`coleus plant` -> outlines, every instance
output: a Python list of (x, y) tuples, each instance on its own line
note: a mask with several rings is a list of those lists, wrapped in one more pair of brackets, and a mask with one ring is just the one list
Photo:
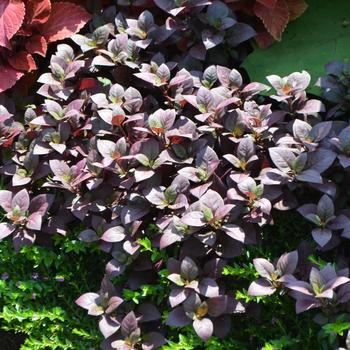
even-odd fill
[[(204, 72), (184, 68), (180, 62), (194, 44), (189, 38), (187, 50), (176, 50), (186, 12), (195, 8), (195, 16), (209, 21), (207, 4), (187, 2), (177, 15), (168, 20), (169, 27), (145, 13), (128, 18), (119, 13), (91, 34), (74, 36), (75, 49), (68, 44), (60, 44), (50, 59), (50, 68), (39, 77), (38, 105), (29, 105), (24, 114), (8, 102), (0, 111), (1, 149), (2, 162), (0, 169), (7, 203), (1, 226), (8, 237), (15, 238), (16, 248), (33, 243), (36, 230), (48, 241), (53, 233), (65, 234), (70, 227), (79, 226), (78, 238), (88, 244), (96, 245), (109, 256), (100, 293), (85, 294), (76, 302), (101, 318), (101, 331), (105, 338), (103, 349), (157, 348), (163, 345), (171, 327), (193, 326), (195, 332), (206, 342), (212, 336), (225, 337), (230, 331), (232, 314), (252, 311), (234, 299), (236, 287), (229, 278), (221, 273), (223, 266), (244, 253), (245, 245), (260, 242), (261, 226), (273, 223), (274, 210), (288, 210), (308, 201), (302, 193), (326, 194), (339, 203), (337, 211), (345, 222), (349, 214), (340, 187), (349, 185), (346, 175), (332, 182), (332, 170), (347, 172), (340, 164), (340, 155), (345, 155), (347, 141), (341, 131), (349, 126), (347, 122), (324, 121), (324, 107), (319, 100), (309, 98), (305, 91), (311, 80), (307, 72), (296, 72), (286, 77), (268, 77), (277, 94), (268, 97), (260, 95), (270, 87), (257, 82), (246, 83), (238, 70), (221, 65), (210, 65), (206, 60)], [(268, 271), (261, 275), (270, 294), (281, 286), (288, 290), (288, 284), (308, 277), (308, 271), (302, 275), (294, 251), (281, 257), (275, 265), (264, 261)], [(145, 287), (162, 289), (161, 301), (146, 293), (138, 300), (127, 298), (127, 290), (136, 292)], [(215, 7), (221, 11), (220, 26), (231, 23), (224, 7), (215, 3)], [(45, 196), (45, 206), (36, 213), (36, 196)], [(154, 33), (168, 31), (170, 35), (159, 44)], [(333, 213), (321, 223), (326, 231), (334, 219)], [(29, 202), (17, 208), (17, 197), (20, 193)], [(329, 248), (338, 248), (345, 232)], [(16, 240), (17, 236), (32, 235), (30, 240)], [(34, 230), (31, 224), (32, 214), (37, 221)], [(115, 296), (118, 308), (112, 301)]]
[(64, 39), (79, 31), (91, 18), (90, 14), (82, 7), (68, 2), (52, 2), (49, 0), (40, 0), (18, 1), (1, 0), (0, 5), (2, 19), (0, 27), (0, 66), (3, 73), (0, 85), (0, 93), (10, 88), (27, 72), (34, 71), (37, 67), (33, 55), (39, 55), (45, 57), (47, 49), (49, 43)]
[(260, 0), (246, 1), (226, 0), (226, 2), (236, 10), (242, 11), (251, 16), (255, 16), (259, 19), (256, 24), (257, 32), (255, 39), (260, 47), (266, 48), (272, 44), (276, 40), (281, 41), (283, 33), (289, 22), (294, 20), (303, 14), (303, 13), (307, 8), (307, 2), (303, 0)]

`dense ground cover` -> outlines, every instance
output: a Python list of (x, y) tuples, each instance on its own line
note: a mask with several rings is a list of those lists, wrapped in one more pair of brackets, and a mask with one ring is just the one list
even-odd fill
[[(313, 86), (316, 77), (303, 70), (282, 77), (270, 72), (264, 83), (251, 81), (249, 67), (262, 52), (254, 49), (252, 39), (264, 47), (281, 38), (286, 25), (305, 11), (305, 1), (290, 2), (285, 0), (224, 3), (197, 1), (183, 3), (159, 0), (154, 2), (142, 1), (126, 7), (123, 1), (102, 10), (95, 2), (76, 4), (46, 1), (2, 2), (4, 23), (11, 21), (11, 30), (1, 32), (0, 41), (3, 72), (0, 117), (1, 177), (0, 264), (0, 328), (19, 335), (4, 343), (21, 343), (21, 349), (98, 349), (151, 349), (331, 349), (348, 347), (350, 285), (348, 248), (350, 235), (349, 193), (342, 190), (349, 187), (350, 138), (348, 90), (350, 82), (348, 64), (334, 61), (326, 66), (327, 75), (318, 80), (318, 91)], [(69, 40), (46, 49), (47, 44), (70, 36)], [(8, 90), (25, 72), (36, 68), (13, 88)], [(70, 9), (74, 14), (65, 22), (62, 9)], [(92, 21), (78, 34), (90, 17), (84, 6), (93, 13)], [(341, 19), (342, 34), (347, 34), (346, 19)], [(25, 55), (28, 66), (16, 65)], [(243, 62), (248, 70), (234, 69)], [(32, 46), (25, 45), (24, 37), (32, 42)]]
[[(1, 282), (0, 292), (2, 296), (1, 309), (1, 323), (4, 329), (20, 331), (18, 336), (14, 333), (3, 333), (4, 349), (17, 349), (13, 344), (25, 344), (24, 349), (64, 348), (62, 344), (68, 349), (80, 349), (97, 348), (102, 339), (97, 331), (95, 322), (70, 304), (74, 301), (75, 296), (84, 291), (84, 287), (77, 286), (74, 279), (74, 273), (79, 274), (81, 281), (86, 280), (88, 285), (98, 289), (100, 283), (95, 278), (96, 271), (90, 272), (86, 260), (96, 269), (99, 264), (101, 273), (104, 267), (103, 262), (107, 257), (88, 252), (82, 243), (74, 240), (74, 233), (64, 242), (60, 239), (54, 252), (49, 248), (28, 248), (18, 255), (11, 249), (9, 242), (1, 242), (1, 252), (4, 258), (0, 273), (9, 275)], [(208, 349), (220, 349), (224, 344), (227, 349), (258, 348), (263, 346), (267, 349), (278, 348), (284, 349), (313, 348), (319, 345), (318, 336), (327, 344), (330, 334), (320, 331), (320, 327), (313, 322), (311, 315), (295, 315), (293, 302), (285, 298), (262, 299), (263, 307), (259, 315), (242, 318), (242, 314), (235, 319), (231, 336), (224, 341), (212, 339), (206, 346), (201, 342), (190, 328), (183, 331), (180, 336), (175, 330), (169, 339), (173, 342), (165, 349), (195, 349), (204, 347)], [(225, 274), (239, 278), (239, 282), (233, 285), (240, 291), (241, 296), (247, 298), (246, 291), (249, 285), (249, 280), (256, 276), (250, 260), (254, 257), (276, 255), (293, 248), (310, 228), (307, 222), (300, 221), (300, 217), (296, 215), (288, 216), (287, 220), (283, 215), (279, 215), (273, 228), (267, 229), (263, 237), (271, 242), (272, 251), (268, 248), (250, 246), (245, 255), (236, 260), (225, 269)], [(140, 299), (143, 291), (141, 287), (135, 295)], [(64, 278), (64, 282), (58, 282), (55, 277)], [(33, 322), (33, 314), (37, 314), (39, 318)], [(72, 266), (72, 261), (75, 261), (76, 271)], [(42, 259), (46, 259), (47, 263), (40, 263)], [(16, 283), (21, 283), (22, 287), (16, 286)], [(35, 292), (35, 299), (31, 298)], [(293, 235), (294, 241), (289, 238)]]

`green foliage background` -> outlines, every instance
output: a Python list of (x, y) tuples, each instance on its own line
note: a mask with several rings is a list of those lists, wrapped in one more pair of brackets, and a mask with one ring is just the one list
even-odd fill
[[(252, 81), (266, 82), (266, 75), (276, 74), (282, 76), (288, 75), (292, 72), (305, 70), (309, 72), (314, 79), (313, 84), (318, 77), (324, 75), (324, 65), (328, 62), (334, 60), (348, 60), (350, 49), (350, 1), (346, 0), (335, 0), (331, 1), (323, 0), (307, 0), (308, 6), (307, 10), (297, 19), (290, 23), (283, 34), (282, 41), (274, 43), (269, 49), (262, 49), (256, 48), (247, 58), (242, 65), (247, 71)], [(316, 88), (312, 88), (311, 91), (316, 93)]]
[[(14, 252), (11, 241), (4, 241), (0, 243), (0, 254), (1, 258), (0, 275), (8, 274), (9, 278), (0, 280), (0, 325), (3, 330), (25, 333), (25, 341), (20, 350), (56, 349), (61, 350), (86, 350), (94, 347), (98, 348), (102, 339), (94, 318), (87, 317), (85, 312), (74, 304), (74, 300), (81, 294), (93, 286), (98, 290), (100, 282), (94, 277), (103, 275), (104, 258), (98, 250), (91, 249), (81, 242), (73, 239), (74, 232), (71, 237), (63, 238), (58, 236), (55, 240), (55, 247), (24, 247), (18, 255)], [(33, 279), (33, 273), (38, 275), (38, 279)]]
[[(0, 275), (7, 273), (10, 277), (6, 280), (0, 280), (0, 325), (3, 330), (23, 333), (27, 336), (20, 350), (89, 350), (98, 349), (102, 339), (97, 327), (97, 318), (87, 316), (85, 312), (74, 304), (74, 300), (84, 292), (98, 290), (100, 281), (95, 276), (103, 276), (103, 269), (109, 255), (99, 251), (96, 245), (87, 245), (75, 239), (80, 227), (66, 237), (56, 236), (54, 247), (39, 247), (23, 248), (19, 254), (15, 253), (10, 241), (0, 242), (0, 254), (1, 258)], [(307, 237), (306, 232), (310, 232), (309, 224), (301, 219), (297, 213), (276, 213), (276, 225), (265, 229), (262, 236), (263, 245), (249, 246), (244, 256), (235, 259), (224, 269), (224, 273), (232, 282), (229, 287), (242, 302), (256, 301), (262, 307), (256, 317), (249, 317), (243, 314), (233, 315), (231, 336), (223, 341), (214, 337), (204, 344), (189, 325), (186, 329), (171, 329), (168, 338), (169, 342), (162, 350), (215, 350), (226, 349), (239, 350), (262, 349), (266, 350), (279, 349), (316, 349), (333, 350), (335, 345), (339, 344), (340, 337), (350, 325), (341, 318), (323, 329), (311, 320), (317, 311), (296, 315), (294, 309), (294, 300), (287, 296), (278, 294), (268, 297), (252, 298), (247, 295), (247, 289), (251, 281), (257, 278), (256, 272), (251, 262), (254, 257), (272, 257), (296, 248), (301, 238)], [(160, 285), (145, 285), (136, 290), (123, 289), (123, 298), (137, 303), (145, 299), (151, 300), (158, 305), (164, 303), (170, 286), (163, 269), (159, 273)], [(163, 254), (159, 251), (151, 251), (153, 255)], [(33, 273), (38, 273), (39, 279), (33, 279)], [(145, 240), (143, 249), (147, 250), (148, 245)], [(319, 259), (316, 262), (321, 265), (325, 262)], [(59, 282), (59, 278), (64, 278), (64, 282)], [(115, 279), (115, 283), (122, 282)], [(161, 316), (166, 319), (165, 313)]]

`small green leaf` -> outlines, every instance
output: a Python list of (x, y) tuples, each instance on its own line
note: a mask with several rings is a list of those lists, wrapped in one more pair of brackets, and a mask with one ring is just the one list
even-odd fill
[(202, 211), (204, 215), (204, 219), (208, 222), (212, 220), (214, 217), (214, 216), (210, 208), (206, 207), (204, 207)]
[(175, 188), (170, 186), (164, 191), (164, 195), (168, 204), (170, 204), (174, 203), (177, 197), (177, 193), (175, 189)]

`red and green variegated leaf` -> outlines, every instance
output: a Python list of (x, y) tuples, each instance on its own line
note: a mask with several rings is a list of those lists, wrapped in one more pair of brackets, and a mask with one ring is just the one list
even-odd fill
[(25, 4), (21, 1), (4, 0), (0, 0), (0, 46), (10, 48), (10, 40), (16, 33), (20, 28), (23, 22), (25, 14)]
[(286, 27), (289, 21), (289, 9), (285, 0), (278, 0), (273, 8), (270, 8), (265, 6), (259, 2), (256, 2), (254, 6), (254, 11), (255, 15), (261, 19), (264, 25), (268, 31), (274, 39), (280, 41), (282, 36), (282, 34)]
[(290, 20), (291, 21), (297, 18), (302, 15), (307, 8), (308, 6), (305, 0), (285, 0), (287, 4), (289, 10), (289, 14)]
[(17, 81), (24, 75), (24, 73), (15, 69), (9, 65), (7, 64), (0, 64), (1, 77), (0, 82), (0, 93), (1, 93), (9, 89), (14, 86)]
[(48, 42), (52, 42), (65, 39), (76, 33), (90, 20), (91, 16), (83, 7), (75, 5), (71, 3), (65, 2), (58, 2), (52, 4), (51, 14), (47, 22), (43, 25), (42, 32), (45, 38)]
[(20, 71), (29, 72), (37, 69), (36, 64), (32, 55), (24, 51), (20, 51), (12, 54), (8, 56), (8, 63), (16, 70)]
[(25, 47), (29, 54), (37, 54), (42, 56), (45, 57), (47, 49), (47, 43), (45, 39), (42, 35), (33, 35), (35, 36), (30, 37), (28, 41), (26, 42)]
[(30, 0), (26, 1), (26, 14), (25, 18), (26, 22), (27, 23), (33, 26), (44, 24), (49, 18), (51, 11), (51, 1), (49, 0)]
[(280, 0), (258, 0), (256, 1), (264, 6), (272, 9), (273, 8), (277, 5), (275, 4)]

